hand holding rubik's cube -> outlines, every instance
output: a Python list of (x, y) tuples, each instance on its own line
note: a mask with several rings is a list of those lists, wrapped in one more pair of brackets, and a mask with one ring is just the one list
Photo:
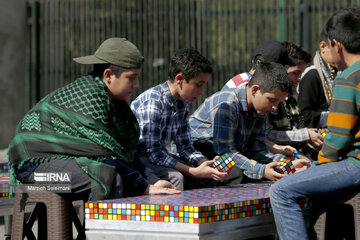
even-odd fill
[(290, 159), (281, 158), (279, 162), (281, 164), (274, 167), (274, 169), (275, 171), (280, 173), (283, 174), (288, 174), (288, 175), (292, 174), (296, 172), (296, 170)]
[(292, 154), (293, 155), (289, 155), (285, 156), (288, 157), (290, 159), (295, 160), (293, 159), (298, 159), (299, 158), (298, 153), (299, 152), (295, 149), (286, 148), (286, 150), (291, 152)]
[(217, 160), (213, 163), (213, 167), (218, 169), (221, 172), (228, 172), (235, 164), (235, 163), (229, 155), (228, 153), (225, 153)]
[(323, 136), (324, 138), (325, 136), (328, 132), (329, 132), (327, 128), (323, 128), (325, 129), (319, 129), (317, 133)]

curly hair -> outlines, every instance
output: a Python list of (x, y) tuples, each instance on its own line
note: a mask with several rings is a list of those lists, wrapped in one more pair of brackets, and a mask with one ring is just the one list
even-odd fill
[(292, 42), (286, 41), (284, 42), (283, 43), (284, 48), (285, 47), (287, 51), (289, 56), (296, 59), (297, 60), (297, 64), (304, 63), (309, 64), (312, 60), (311, 54), (304, 50), (299, 46)]

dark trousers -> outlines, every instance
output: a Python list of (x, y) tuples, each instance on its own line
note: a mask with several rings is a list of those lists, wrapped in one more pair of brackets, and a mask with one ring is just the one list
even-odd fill
[[(71, 173), (70, 177), (71, 183), (70, 181), (71, 187), (71, 193), (61, 193), (62, 196), (67, 199), (73, 199), (71, 200), (82, 199), (87, 200), (91, 192), (91, 179), (77, 164), (73, 159), (64, 160), (63, 158), (59, 160), (51, 160), (40, 163), (37, 167), (32, 173), (25, 177), (20, 179), (20, 182), (27, 184), (31, 184), (35, 183), (34, 177), (34, 173)], [(56, 185), (65, 184), (67, 183), (61, 182), (51, 182), (51, 185)]]
[[(195, 189), (199, 188), (212, 187), (216, 186), (217, 182), (215, 180), (207, 178), (198, 178), (190, 176), (184, 175), (177, 170), (173, 168), (157, 165), (150, 162), (148, 158), (143, 156), (139, 156), (139, 160), (143, 162), (146, 167), (151, 169), (160, 179), (165, 180), (171, 182), (174, 186), (180, 190), (184, 190)], [(173, 154), (172, 157), (176, 158), (178, 162), (186, 164), (181, 158)]]
[[(83, 199), (88, 201), (93, 200), (91, 192), (91, 183), (92, 179), (80, 168), (74, 159), (61, 159), (55, 160), (45, 161), (39, 164), (37, 168), (29, 175), (19, 180), (24, 184), (31, 183), (35, 183), (34, 176), (34, 172), (39, 173), (65, 173), (63, 172), (71, 173), (70, 181), (71, 187), (71, 193), (60, 193), (65, 198), (73, 200), (78, 199)], [(135, 166), (123, 160), (119, 159), (115, 160), (111, 159), (103, 161), (108, 164), (115, 166), (116, 172), (110, 193), (108, 197), (109, 199), (140, 195), (144, 193), (148, 185), (146, 181), (140, 172), (136, 170)], [(50, 184), (65, 184), (62, 182), (53, 182)]]

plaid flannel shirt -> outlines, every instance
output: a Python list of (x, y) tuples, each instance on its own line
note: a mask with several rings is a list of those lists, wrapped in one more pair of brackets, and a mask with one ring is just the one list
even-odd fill
[(281, 156), (270, 153), (265, 144), (265, 121), (264, 117), (257, 114), (253, 108), (247, 110), (246, 93), (246, 84), (239, 88), (220, 91), (207, 98), (203, 104), (191, 115), (190, 119), (191, 133), (193, 140), (203, 140), (212, 142), (215, 152), (220, 155), (228, 152), (239, 168), (243, 169), (245, 174), (250, 178), (259, 179), (263, 177), (264, 168), (266, 164), (281, 157)]
[(131, 104), (131, 108), (138, 120), (140, 127), (140, 138), (137, 150), (139, 154), (147, 157), (154, 164), (170, 167), (174, 167), (177, 161), (176, 159), (172, 157), (166, 149), (166, 147), (172, 140), (176, 145), (177, 151), (182, 159), (192, 166), (197, 166), (199, 161), (205, 157), (194, 149), (190, 137), (190, 129), (188, 121), (189, 113), (188, 105), (181, 99), (175, 100), (170, 91), (166, 82), (146, 91), (137, 97)]

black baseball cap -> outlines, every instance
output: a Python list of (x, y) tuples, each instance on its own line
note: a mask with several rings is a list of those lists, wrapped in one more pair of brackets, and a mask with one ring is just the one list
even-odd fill
[(268, 40), (261, 42), (256, 48), (254, 56), (261, 55), (264, 59), (265, 62), (274, 62), (282, 64), (282, 65), (295, 66), (297, 65), (295, 59), (288, 55), (288, 53), (285, 47), (279, 42), (275, 40)]

